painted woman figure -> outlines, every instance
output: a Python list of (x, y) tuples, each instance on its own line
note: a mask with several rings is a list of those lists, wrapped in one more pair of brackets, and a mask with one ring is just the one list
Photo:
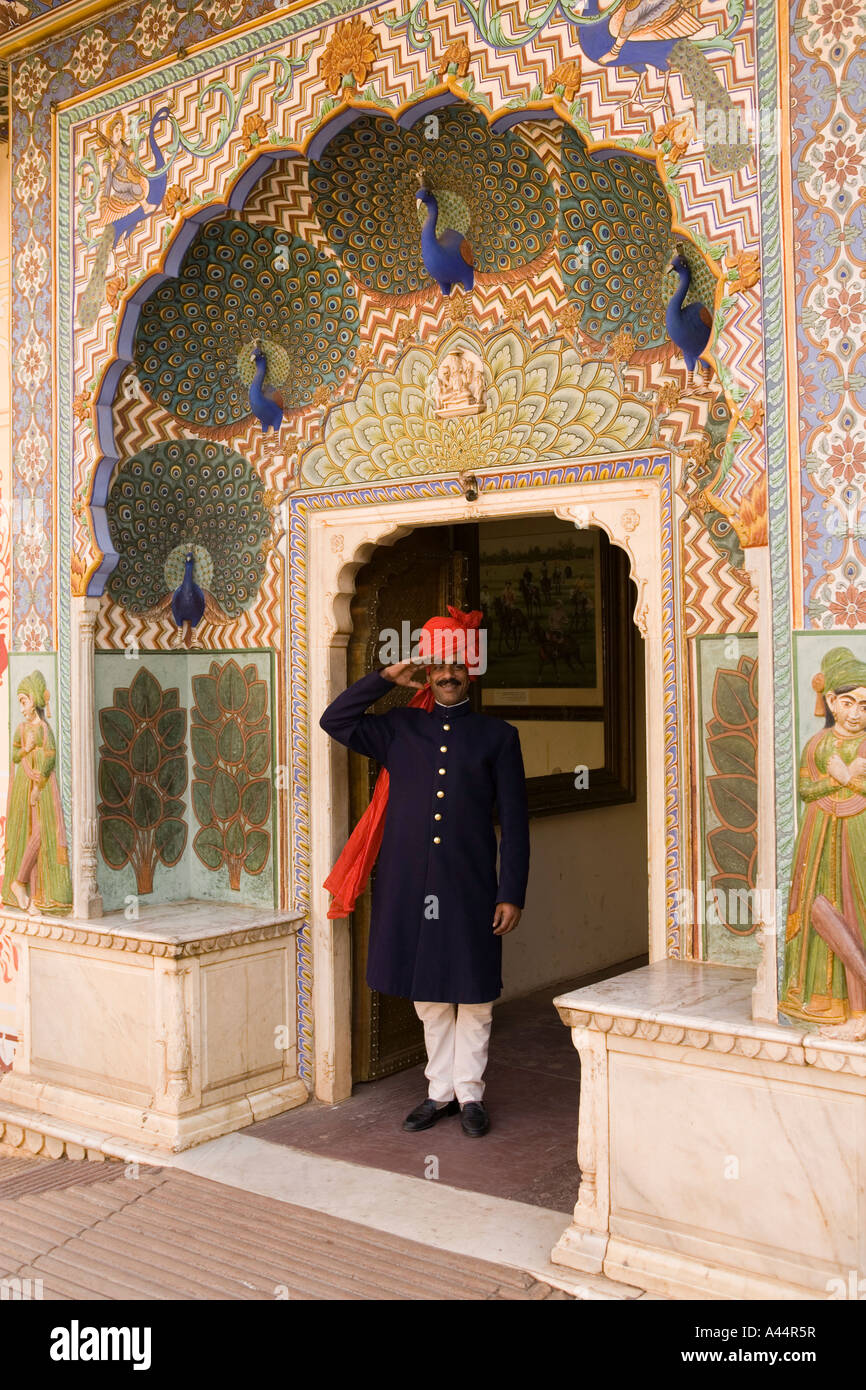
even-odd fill
[(20, 682), (17, 691), (22, 718), (14, 734), (12, 754), (13, 773), (10, 780), (7, 809), (5, 865), (2, 900), (6, 905), (45, 912), (66, 912), (72, 907), (72, 892), (62, 808), (55, 775), (56, 747), (53, 734), (47, 722), (50, 716), (49, 695), (41, 672), (36, 671)]
[(148, 189), (148, 178), (134, 168), (132, 148), (127, 141), (124, 121), (121, 116), (115, 116), (109, 123), (105, 137), (101, 134), (96, 138), (107, 152), (103, 165), (103, 178), (97, 226), (104, 227), (127, 215), (136, 207), (145, 208)]
[(780, 1010), (790, 1017), (833, 1026), (833, 1036), (853, 1038), (866, 1036), (866, 983), (863, 978), (866, 943), (866, 664), (842, 646), (828, 651), (812, 684), (818, 695), (816, 713), (825, 715), (825, 728), (807, 741), (800, 764), (799, 793), (806, 806), (796, 845), (787, 923), (784, 977)]

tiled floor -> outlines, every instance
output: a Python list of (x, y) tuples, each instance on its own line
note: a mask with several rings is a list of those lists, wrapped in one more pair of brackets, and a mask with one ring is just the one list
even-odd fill
[(574, 1296), (516, 1268), (458, 1254), (175, 1170), (119, 1163), (0, 1157), (0, 1274), (3, 1296), (39, 1300), (477, 1300), (562, 1301)]
[(337, 1159), (415, 1177), (433, 1177), (448, 1185), (570, 1213), (575, 1205), (579, 1178), (576, 1153), (580, 1066), (568, 1032), (550, 1002), (555, 995), (646, 962), (643, 957), (589, 977), (584, 977), (495, 1008), (485, 1099), (491, 1118), (491, 1131), (479, 1140), (463, 1135), (458, 1117), (448, 1117), (420, 1135), (402, 1132), (402, 1119), (427, 1094), (422, 1065), (376, 1082), (357, 1085), (352, 1098), (334, 1107), (315, 1102), (245, 1129), (245, 1135)]

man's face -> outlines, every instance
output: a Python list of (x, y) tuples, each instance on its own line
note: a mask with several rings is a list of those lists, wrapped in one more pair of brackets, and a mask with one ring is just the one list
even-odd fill
[(469, 688), (469, 675), (466, 665), (448, 664), (432, 667), (430, 671), (430, 684), (436, 700), (445, 705), (453, 705), (465, 699)]
[(866, 687), (861, 687), (843, 694), (828, 693), (826, 701), (840, 731), (846, 734), (857, 734), (866, 729)]

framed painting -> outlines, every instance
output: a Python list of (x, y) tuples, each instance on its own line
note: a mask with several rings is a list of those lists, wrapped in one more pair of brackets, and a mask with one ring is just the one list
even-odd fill
[(485, 714), (503, 717), (519, 729), (524, 756), (531, 814), (540, 816), (635, 800), (635, 631), (632, 617), (635, 598), (626, 556), (598, 529), (581, 530), (552, 516), (479, 525), (478, 546), (479, 603), (487, 632), (487, 665), (479, 705)]

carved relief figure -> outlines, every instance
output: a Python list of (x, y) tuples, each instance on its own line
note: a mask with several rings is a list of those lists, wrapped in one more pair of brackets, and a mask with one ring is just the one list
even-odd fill
[(12, 756), (14, 772), (10, 782), (6, 819), (5, 868), (2, 895), (4, 904), (26, 910), (30, 908), (43, 912), (66, 912), (72, 907), (72, 890), (62, 809), (55, 775), (56, 747), (53, 733), (47, 721), (50, 716), (49, 695), (42, 672), (35, 671), (18, 684), (18, 697), (22, 718), (14, 734)]
[(477, 414), (483, 410), (485, 400), (483, 363), (478, 356), (461, 348), (456, 348), (445, 357), (437, 368), (433, 388), (435, 414), (442, 416)]
[(831, 1037), (866, 1038), (866, 662), (856, 658), (848, 648), (837, 647), (827, 653), (812, 684), (818, 695), (816, 713), (826, 716), (825, 728), (807, 740), (800, 764), (799, 791), (806, 808), (796, 845), (787, 924), (784, 978), (780, 1010), (791, 1017), (827, 1025)]

